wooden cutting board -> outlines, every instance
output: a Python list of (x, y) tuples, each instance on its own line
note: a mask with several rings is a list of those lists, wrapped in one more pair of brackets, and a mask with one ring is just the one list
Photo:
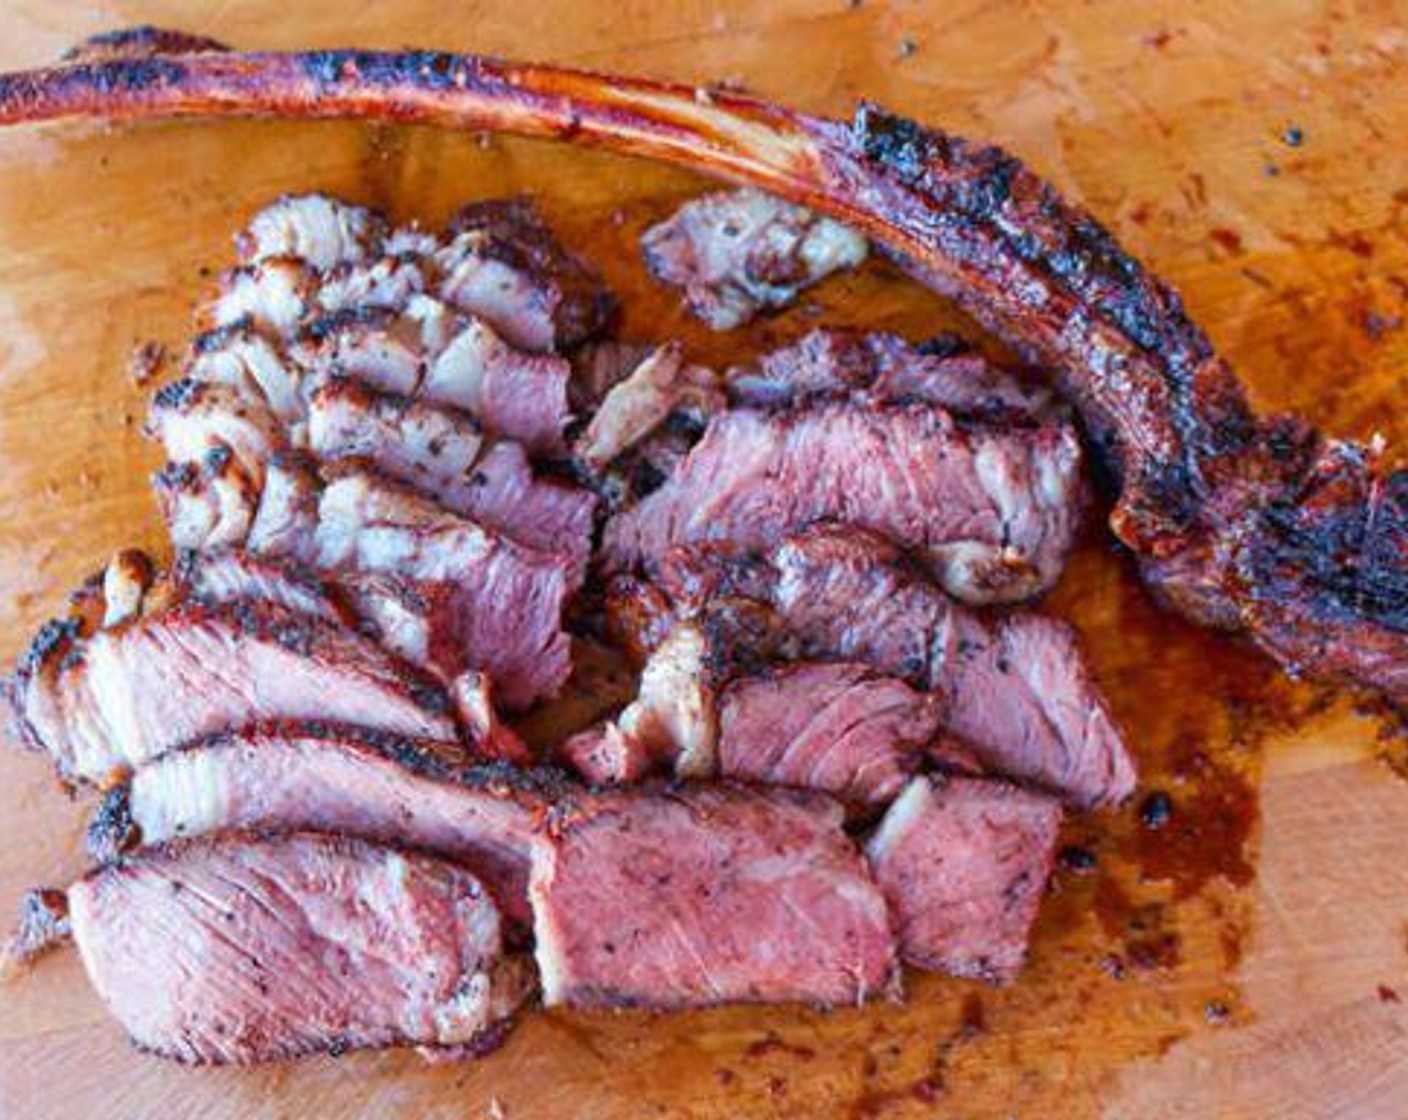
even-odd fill
[[(1144, 769), (1143, 790), (1169, 793), (1173, 815), (1161, 830), (1141, 824), (1139, 806), (1070, 823), (1068, 842), (1095, 854), (1096, 869), (1063, 868), (1043, 911), (1025, 975), (1008, 989), (915, 976), (907, 1005), (826, 1014), (789, 1008), (734, 1009), (684, 1016), (536, 1014), (484, 1062), (428, 1066), (409, 1053), (356, 1055), (252, 1072), (183, 1070), (133, 1052), (89, 990), (73, 953), (60, 953), (0, 991), (0, 1117), (30, 1120), (399, 1116), (633, 1120), (645, 1117), (1326, 1117), (1392, 1120), (1408, 1113), (1408, 788), (1385, 761), (1408, 750), (1346, 698), (1288, 683), (1252, 651), (1156, 612), (1096, 524), (1050, 606), (1079, 626)], [(1182, 293), (1266, 408), (1296, 408), (1337, 433), (1403, 442), (1408, 303), (1408, 26), (1400, 3), (1129, 4), (739, 0), (728, 3), (482, 2), (145, 4), (14, 0), (3, 5), (0, 67), (40, 64), (92, 31), (140, 21), (175, 24), (249, 47), (430, 45), (702, 80), (728, 79), (811, 110), (844, 114), (861, 95), (957, 132), (1003, 142), (1086, 204)], [(0, 654), (9, 659), (70, 588), (117, 547), (162, 540), (144, 480), (156, 459), (139, 434), (145, 391), (132, 384), (127, 355), (144, 338), (179, 346), (242, 218), (280, 191), (322, 188), (435, 222), (473, 196), (532, 190), (571, 242), (595, 255), (628, 301), (628, 333), (682, 336), (701, 360), (722, 361), (824, 319), (887, 326), (924, 336), (959, 320), (880, 264), (824, 288), (815, 303), (738, 337), (708, 337), (641, 276), (633, 241), (642, 224), (701, 186), (682, 172), (565, 148), (354, 124), (224, 123), (116, 130), (71, 126), (0, 133)], [(40, 758), (0, 751), (0, 912), (33, 883), (62, 883), (80, 871), (85, 801), (64, 798)]]

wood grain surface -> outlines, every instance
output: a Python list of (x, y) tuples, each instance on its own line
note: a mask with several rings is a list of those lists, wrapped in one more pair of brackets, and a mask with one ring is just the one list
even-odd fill
[[(1066, 840), (1097, 855), (1095, 871), (1061, 870), (1040, 919), (1027, 972), (1009, 989), (914, 976), (907, 1004), (828, 1014), (799, 1009), (728, 1009), (684, 1016), (536, 1014), (487, 1061), (431, 1066), (409, 1053), (354, 1055), (250, 1072), (183, 1070), (134, 1052), (88, 988), (75, 955), (62, 951), (0, 990), (0, 1118), (18, 1120), (412, 1117), (578, 1118), (1081, 1117), (1395, 1120), (1408, 1116), (1408, 790), (1389, 762), (1408, 755), (1383, 722), (1343, 697), (1288, 683), (1251, 651), (1158, 613), (1096, 524), (1050, 605), (1080, 628), (1145, 772), (1140, 797), (1123, 811), (1072, 821)], [(813, 0), (325, 3), (11, 2), (0, 4), (0, 68), (40, 64), (90, 32), (136, 22), (172, 24), (248, 47), (424, 45), (574, 63), (697, 81), (728, 80), (810, 110), (844, 114), (861, 95), (957, 132), (1004, 143), (1089, 207), (1174, 285), (1267, 408), (1296, 408), (1334, 432), (1404, 444), (1403, 371), (1408, 369), (1408, 13), (1401, 3), (1018, 3)], [(127, 370), (132, 346), (151, 337), (178, 348), (244, 217), (280, 191), (323, 188), (434, 222), (471, 197), (528, 189), (574, 244), (596, 256), (628, 301), (627, 333), (680, 336), (701, 360), (725, 360), (826, 318), (927, 334), (959, 320), (882, 264), (824, 287), (813, 304), (732, 338), (708, 337), (642, 276), (634, 243), (639, 228), (702, 185), (679, 171), (558, 147), (359, 124), (163, 124), (125, 131), (68, 125), (0, 135), (0, 655), (9, 659), (72, 586), (118, 547), (162, 541), (144, 478), (156, 459), (138, 432), (146, 402)], [(0, 750), (0, 913), (34, 883), (63, 883), (81, 870), (85, 800), (64, 797), (41, 758)], [(1140, 798), (1155, 789), (1171, 795), (1173, 817), (1157, 831), (1140, 822)]]

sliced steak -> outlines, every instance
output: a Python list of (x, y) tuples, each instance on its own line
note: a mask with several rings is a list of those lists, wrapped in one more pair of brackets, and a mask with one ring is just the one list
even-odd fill
[(272, 257), (227, 271), (221, 278), (221, 291), (207, 310), (206, 319), (216, 328), (246, 325), (272, 338), (281, 339), (292, 337), (313, 305), (317, 277), (306, 263), (294, 256)]
[(367, 473), (354, 471), (328, 484), (320, 501), (316, 545), (316, 566), (338, 575), (345, 572), (385, 574), (406, 582), (425, 603), (430, 660), (447, 681), (469, 667), (489, 673), (503, 705), (516, 710), (557, 692), (570, 673), (570, 645), (560, 623), (571, 575), (563, 558), (531, 550)]
[(387, 231), (386, 219), (370, 210), (319, 194), (284, 195), (258, 212), (236, 238), (236, 248), (243, 263), (254, 264), (272, 257), (291, 256), (305, 261), (314, 269), (325, 271), (343, 263), (359, 263), (378, 256)]
[(350, 459), (365, 461), (390, 478), (413, 487), (448, 509), (530, 548), (563, 556), (572, 563), (574, 586), (584, 579), (591, 548), (595, 497), (583, 488), (536, 477), (522, 446), (511, 441), (486, 441), (479, 422), (466, 412), (378, 392), (350, 380), (335, 377), (324, 380), (309, 395), (308, 439), (311, 450), (327, 461)]
[(315, 536), (321, 487), (313, 461), (305, 453), (283, 452), (270, 459), (265, 465), (264, 486), (258, 497), (245, 543), (248, 551), (262, 555), (311, 562), (315, 552)]
[[(719, 595), (747, 596), (768, 605), (797, 638), (805, 656), (861, 662), (938, 694), (944, 704), (944, 727), (964, 738), (984, 767), (1052, 788), (1079, 806), (1117, 803), (1135, 788), (1134, 765), (1107, 704), (1089, 670), (1073, 631), (1062, 622), (1026, 611), (988, 618), (958, 606), (919, 572), (906, 565), (893, 545), (876, 535), (847, 527), (821, 526), (787, 539), (766, 558), (741, 557), (725, 548), (675, 550), (662, 567), (662, 578), (679, 611), (690, 613)], [(620, 598), (622, 623), (658, 632), (660, 602), (628, 586)]]
[(567, 390), (572, 368), (565, 358), (517, 349), (495, 331), (486, 320), (470, 317), (458, 320), (443, 347), (429, 361), (416, 395), (429, 402), (451, 405), (477, 415), (489, 430), (516, 440), (535, 453), (546, 454), (563, 450), (563, 431), (570, 418)]
[(677, 343), (666, 343), (650, 353), (622, 380), (611, 386), (599, 404), (582, 434), (573, 445), (573, 456), (591, 471), (598, 471), (651, 433), (679, 408), (688, 406), (706, 414), (722, 405), (722, 397), (714, 383), (716, 379), (712, 371), (684, 363), (682, 347)]
[(904, 961), (921, 968), (996, 981), (1012, 980), (1024, 960), (1028, 936), (1052, 868), (1061, 809), (1054, 799), (995, 781), (960, 777), (942, 778), (917, 777), (891, 807), (865, 848), (872, 868), (891, 909)]
[(715, 695), (717, 683), (711, 661), (714, 655), (706, 629), (691, 620), (677, 623), (650, 654), (642, 670), (637, 696), (615, 718), (572, 736), (556, 746), (561, 761), (592, 784), (634, 783), (653, 771), (669, 767), (682, 778), (709, 778), (717, 772), (718, 727)]
[(256, 600), (275, 604), (301, 614), (320, 618), (327, 622), (347, 624), (353, 620), (334, 591), (314, 574), (293, 563), (271, 560), (237, 549), (198, 552), (188, 551), (179, 555), (170, 574), (174, 597), (210, 606)]
[(266, 336), (259, 333), (245, 320), (232, 325), (205, 332), (196, 339), (183, 373), (188, 380), (225, 386), (249, 400), (263, 403), (285, 428), (301, 424), (306, 410), (301, 393), (302, 370), (283, 356), (280, 348)]
[(1044, 591), (1057, 580), (1076, 529), (1080, 504), (1080, 446), (1074, 431), (1065, 423), (1015, 429), (959, 425), (945, 412), (925, 406), (887, 407), (834, 404), (800, 411), (771, 414), (742, 408), (713, 419), (704, 437), (661, 489), (607, 523), (603, 546), (607, 569), (621, 571), (657, 560), (674, 544), (719, 540), (757, 551), (817, 521), (833, 520), (873, 529), (921, 555), (944, 589), (970, 603), (1012, 602)]
[(785, 307), (802, 290), (839, 269), (857, 266), (867, 255), (867, 242), (859, 233), (807, 209), (751, 188), (707, 194), (686, 204), (669, 219), (647, 230), (641, 240), (647, 268), (660, 281), (682, 288), (694, 313), (716, 330), (732, 329), (751, 319), (760, 310)]
[(793, 407), (820, 399), (858, 396), (881, 402), (922, 401), (965, 416), (1035, 416), (1051, 411), (1054, 399), (1049, 389), (1029, 384), (989, 362), (954, 336), (942, 336), (916, 346), (891, 333), (825, 327), (814, 329), (796, 341), (765, 354), (753, 364), (731, 368), (726, 375), (728, 395), (734, 403), (762, 407)]
[(488, 885), (507, 917), (527, 928), (530, 923), (526, 890), (536, 831), (559, 787), (548, 772), (525, 772), (500, 764), (466, 766), (462, 752), (435, 741), (400, 738), (364, 729), (323, 724), (273, 723), (243, 732), (224, 732), (186, 744), (139, 767), (124, 784), (108, 792), (87, 833), (90, 856), (103, 861), (138, 842), (146, 844), (230, 829), (343, 833), (381, 842), (404, 844), (465, 863)]
[(269, 603), (242, 601), (211, 607), (185, 602), (81, 640), (74, 622), (51, 622), (42, 629), (21, 661), (11, 684), (11, 698), (23, 737), (30, 746), (48, 751), (64, 778), (102, 783), (113, 773), (140, 764), (197, 737), (267, 719), (327, 720), (373, 728), (395, 734), (453, 742), (458, 737), (445, 695), (432, 681), (385, 653), (379, 646), (343, 627)]
[(442, 275), (439, 289), (442, 299), (466, 312), (486, 320), (513, 345), (538, 352), (569, 349), (600, 331), (614, 310), (614, 300), (595, 271), (563, 247), (526, 198), (477, 202), (462, 209), (449, 223), (450, 242), (437, 256)]
[(549, 842), (535, 852), (530, 889), (545, 1003), (593, 1007), (677, 1008), (740, 1001), (801, 1001), (829, 1005), (856, 1004), (896, 988), (894, 949), (883, 900), (843, 828), (841, 808), (825, 796), (721, 786), (657, 792), (632, 791), (586, 796), (561, 810)]
[[(383, 257), (373, 262), (349, 262), (336, 266), (324, 275), (312, 302), (305, 310), (305, 315), (311, 317), (372, 308), (401, 308), (427, 290), (427, 266), (416, 257)], [(294, 331), (284, 331), (284, 337), (291, 338)]]
[(914, 691), (900, 679), (879, 675), (863, 664), (845, 663), (797, 663), (736, 680), (725, 688), (719, 700), (718, 772), (725, 777), (826, 791), (860, 812), (872, 811), (894, 799), (938, 730), (943, 705), (934, 696)]
[(456, 864), (347, 839), (306, 834), (277, 838), (232, 834), (151, 848), (91, 873), (68, 890), (73, 934), (91, 983), (139, 1048), (187, 1063), (244, 1064), (361, 1047), (408, 1045), (474, 1050), (492, 1047), (501, 1038), (508, 1020), (532, 993), (531, 975), (522, 961), (505, 954), (498, 912), (475, 876)]

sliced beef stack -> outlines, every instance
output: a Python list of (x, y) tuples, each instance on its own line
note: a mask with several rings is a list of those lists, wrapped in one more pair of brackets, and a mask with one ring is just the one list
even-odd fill
[[(1077, 525), (1083, 488), (1076, 430), (1045, 389), (945, 337), (915, 346), (896, 336), (825, 327), (719, 375), (667, 339), (642, 344), (605, 336), (613, 305), (603, 286), (522, 201), (474, 204), (437, 235), (319, 195), (282, 199), (252, 219), (179, 377), (155, 394), (149, 428), (169, 459), (154, 480), (177, 556), (164, 570), (138, 551), (120, 552), (35, 639), (8, 685), (18, 731), (70, 783), (102, 791), (87, 839), (98, 869), (67, 890), (33, 893), (12, 956), (72, 936), (97, 989), (140, 1046), (184, 1061), (241, 1063), (356, 1046), (410, 1045), (468, 1054), (492, 1047), (540, 983), (543, 1003), (666, 1009), (728, 1002), (798, 1000), (836, 1007), (900, 993), (899, 963), (999, 981), (1016, 974), (1049, 873), (1062, 808), (1115, 804), (1133, 789), (1133, 765), (1068, 626), (1013, 605), (1055, 582)], [(708, 196), (646, 234), (646, 261), (716, 327), (733, 326), (865, 255), (856, 233), (752, 191)], [(563, 728), (549, 703), (572, 673), (575, 632), (616, 637), (640, 676), (635, 696), (606, 720)]]

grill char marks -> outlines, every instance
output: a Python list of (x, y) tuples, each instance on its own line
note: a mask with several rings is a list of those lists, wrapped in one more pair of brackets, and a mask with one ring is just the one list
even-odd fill
[(139, 1047), (191, 1064), (245, 1064), (355, 1048), (412, 1045), (473, 1051), (491, 1046), (532, 991), (531, 973), (521, 961), (505, 954), (498, 913), (477, 879), (458, 865), (348, 840), (305, 834), (274, 839), (234, 834), (153, 847), (89, 874), (69, 890), (73, 935), (93, 985)]
[[(1245, 630), (1284, 663), (1408, 700), (1404, 621), (1405, 519), (1377, 496), (1402, 490), (1401, 478), (1361, 447), (1325, 440), (1303, 423), (1253, 415), (1237, 379), (1184, 311), (1178, 296), (1133, 260), (1100, 224), (1005, 152), (927, 129), (866, 103), (850, 122), (816, 119), (737, 94), (712, 93), (704, 104), (690, 87), (442, 54), (324, 51), (278, 55), (180, 55), (138, 64), (120, 61), (62, 67), (0, 77), (0, 124), (82, 115), (111, 118), (184, 115), (395, 116), (448, 127), (486, 128), (589, 141), (750, 182), (846, 222), (901, 259), (922, 282), (951, 297), (1033, 363), (1055, 369), (1120, 494), (1111, 525), (1166, 600), (1198, 622)], [(1329, 587), (1316, 575), (1316, 544), (1356, 525), (1377, 544)], [(1277, 518), (1335, 462), (1346, 458), (1343, 485), (1293, 519)], [(1276, 563), (1242, 565), (1264, 536), (1281, 559)], [(1296, 598), (1275, 612), (1263, 605), (1280, 590)]]

